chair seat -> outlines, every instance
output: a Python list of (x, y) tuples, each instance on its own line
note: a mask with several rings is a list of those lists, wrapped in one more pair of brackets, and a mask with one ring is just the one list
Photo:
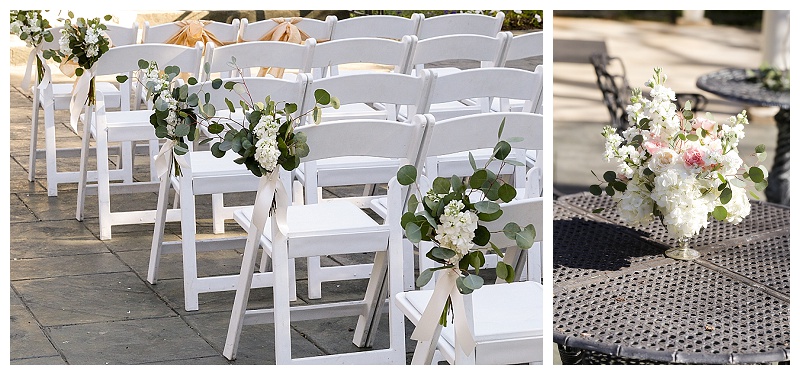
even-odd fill
[[(541, 284), (533, 281), (486, 285), (472, 293), (473, 305), (474, 331), (476, 343), (481, 343), (496, 340), (504, 340), (543, 337), (543, 289)], [(398, 294), (397, 298), (401, 309), (416, 326), (434, 290), (417, 290)], [(442, 329), (441, 335), (450, 345), (454, 345), (453, 325), (449, 324)]]
[[(54, 103), (56, 109), (68, 109), (69, 107), (74, 85), (71, 83), (58, 83), (52, 85), (53, 89)], [(97, 81), (95, 86), (96, 90), (103, 93), (107, 108), (119, 108), (120, 106), (121, 95), (119, 89), (110, 82)]]
[(322, 120), (325, 121), (345, 120), (354, 119), (377, 119), (382, 120), (387, 119), (387, 114), (385, 110), (377, 109), (365, 103), (351, 103), (349, 104), (343, 104), (337, 109), (330, 107), (326, 107), (322, 109)]
[[(226, 154), (221, 158), (217, 158), (209, 151), (194, 151), (190, 153), (192, 169), (192, 187), (195, 195), (223, 193), (246, 192), (257, 191), (260, 178), (254, 175), (242, 164), (238, 164), (233, 161), (240, 156), (231, 152)], [(179, 190), (183, 176), (171, 176), (171, 183)]]
[[(287, 216), (288, 226), (292, 231), (286, 235), (291, 239), (306, 236), (321, 236), (325, 233), (330, 233), (345, 230), (363, 229), (368, 230), (385, 229), (362, 210), (350, 202), (342, 201), (333, 201), (324, 203), (311, 205), (296, 205), (287, 207)], [(250, 206), (234, 212), (234, 219), (240, 226), (246, 230), (250, 227), (254, 207)], [(262, 246), (271, 247), (271, 230), (265, 230), (261, 240)]]
[[(115, 142), (133, 140), (155, 140), (157, 139), (153, 125), (149, 122), (150, 117), (154, 112), (150, 110), (136, 110), (132, 111), (118, 111), (106, 112), (105, 115), (109, 131), (108, 138), (108, 142)], [(91, 131), (94, 137), (96, 133), (96, 121), (92, 113), (93, 118)], [(85, 123), (85, 114), (81, 114), (81, 121)]]

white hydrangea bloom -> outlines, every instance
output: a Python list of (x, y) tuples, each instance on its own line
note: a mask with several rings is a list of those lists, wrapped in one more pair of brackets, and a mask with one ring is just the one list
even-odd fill
[(273, 138), (264, 138), (256, 142), (256, 151), (254, 156), (261, 166), (263, 168), (268, 171), (272, 171), (276, 168), (280, 152), (278, 149), (277, 141)]
[(441, 247), (447, 248), (456, 252), (456, 255), (450, 259), (450, 263), (456, 263), (465, 255), (466, 255), (473, 246), (474, 231), (477, 229), (478, 219), (475, 213), (470, 211), (462, 212), (465, 207), (463, 203), (459, 200), (453, 200), (446, 205), (443, 213), (440, 217), (440, 223), (436, 229), (437, 233), (435, 237)]
[(732, 192), (732, 198), (728, 203), (724, 205), (728, 214), (725, 220), (730, 223), (734, 224), (738, 224), (742, 221), (744, 217), (748, 216), (750, 212), (751, 206), (745, 189), (730, 185)]

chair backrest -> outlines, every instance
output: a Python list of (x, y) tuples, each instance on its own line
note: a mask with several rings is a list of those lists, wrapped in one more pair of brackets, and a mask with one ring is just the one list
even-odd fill
[[(240, 103), (243, 99), (247, 103), (264, 102), (267, 96), (277, 103), (293, 103), (302, 108), (305, 89), (307, 84), (305, 75), (300, 74), (295, 81), (291, 81), (272, 77), (239, 77), (222, 79), (222, 86), (218, 89), (212, 89), (210, 81), (201, 82), (195, 85), (189, 86), (189, 93), (211, 92), (209, 103), (214, 105), (217, 110), (228, 108), (225, 99), (229, 100), (240, 113)], [(226, 82), (242, 83), (247, 87), (246, 94), (239, 94), (235, 91), (224, 88)], [(205, 99), (201, 97), (201, 104), (206, 104)], [(283, 107), (279, 104), (278, 108)]]
[[(138, 41), (138, 27), (136, 23), (132, 23), (130, 27), (119, 25), (105, 23), (107, 28), (106, 33), (111, 40), (112, 47), (136, 44)], [(53, 36), (53, 41), (49, 42), (43, 41), (42, 45), (44, 49), (59, 49), (59, 40), (61, 36), (61, 31), (64, 26), (57, 26), (49, 29)]]
[(318, 89), (324, 89), (338, 98), (342, 105), (354, 103), (381, 103), (387, 108), (387, 120), (397, 120), (397, 106), (408, 106), (409, 121), (415, 113), (420, 113), (426, 107), (431, 83), (431, 74), (426, 71), (424, 75), (414, 76), (391, 73), (381, 73), (342, 75), (318, 79), (309, 79), (306, 95), (304, 112), (311, 110), (314, 104), (314, 92)]
[(627, 129), (628, 125), (626, 108), (630, 94), (630, 87), (626, 75), (625, 67), (621, 59), (602, 53), (595, 53), (590, 56), (590, 61), (596, 73), (597, 83), (603, 97), (603, 101), (609, 112), (612, 126), (619, 131)]
[(499, 32), (492, 36), (469, 34), (458, 34), (441, 36), (424, 39), (420, 39), (417, 43), (410, 63), (405, 73), (410, 74), (412, 68), (418, 70), (424, 68), (424, 65), (449, 60), (467, 60), (480, 62), (482, 67), (502, 66), (505, 61), (508, 45), (513, 35), (509, 32)]
[[(335, 16), (328, 16), (325, 21), (308, 18), (303, 18), (294, 24), (298, 29), (308, 35), (309, 38), (313, 38), (319, 41), (325, 41), (330, 40), (336, 18)], [(247, 19), (241, 19), (241, 31), (239, 37), (240, 41), (256, 41), (261, 40), (268, 33), (281, 24), (279, 18), (248, 23)], [(288, 18), (283, 21), (290, 21)]]
[(237, 64), (242, 70), (246, 77), (252, 75), (251, 68), (274, 67), (303, 71), (311, 57), (315, 43), (298, 44), (275, 41), (253, 41), (221, 46), (216, 46), (212, 43), (207, 43), (205, 60), (209, 65), (209, 74), (204, 73), (204, 79), (208, 79), (210, 74), (219, 73), (222, 78), (233, 77), (237, 75), (229, 64), (234, 56)]
[[(412, 35), (405, 35), (398, 41), (382, 38), (357, 38), (334, 40), (323, 43), (316, 44), (306, 71), (317, 70), (324, 70), (314, 74), (318, 78), (330, 75), (335, 75), (339, 66), (344, 64), (367, 63), (392, 66), (394, 72), (401, 72), (408, 71), (409, 58), (413, 53), (416, 43), (416, 37)], [(330, 66), (330, 74), (323, 71)], [(306, 41), (308, 45), (311, 41)]]
[(160, 69), (173, 65), (179, 67), (182, 72), (188, 73), (195, 77), (199, 77), (202, 53), (203, 47), (199, 41), (194, 47), (190, 47), (168, 44), (137, 44), (112, 48), (101, 56), (96, 63), (96, 75), (108, 75), (140, 70), (137, 62), (141, 59), (148, 61), (155, 61)]
[(506, 61), (513, 60), (517, 60), (537, 56), (543, 56), (543, 40), (544, 34), (543, 30), (538, 32), (534, 32), (513, 36), (509, 44)]
[(497, 141), (498, 127), (505, 120), (501, 139), (509, 139), (518, 137), (523, 139), (511, 144), (514, 149), (525, 150), (542, 150), (544, 125), (543, 116), (538, 114), (519, 112), (512, 112), (507, 113), (495, 112), (463, 116), (437, 121), (429, 114), (420, 156), (417, 160), (417, 165), (421, 165), (426, 158), (485, 148), (493, 148)]
[(505, 16), (503, 12), (498, 12), (495, 16), (461, 13), (444, 15), (426, 18), (422, 14), (419, 29), (417, 34), (420, 40), (440, 36), (458, 34), (475, 34), (487, 36), (493, 36), (500, 32), (502, 27)]
[[(524, 100), (522, 112), (534, 112), (541, 98), (543, 83), (543, 69), (540, 65), (534, 72), (511, 68), (490, 68), (470, 69), (434, 77), (428, 102), (429, 105), (467, 99), (477, 99), (482, 113), (490, 112), (490, 98), (513, 99)], [(508, 108), (500, 110), (506, 112)]]
[[(143, 29), (142, 43), (165, 43), (183, 28), (183, 21), (177, 21), (158, 25), (150, 26), (149, 22), (145, 21)], [(236, 43), (240, 32), (240, 20), (235, 19), (228, 23), (202, 20), (204, 30), (214, 36), (218, 40), (223, 43)]]
[(499, 233), (492, 236), (491, 242), (499, 248), (505, 248), (516, 245), (515, 241), (502, 234), (503, 228), (508, 222), (513, 222), (522, 227), (533, 224), (536, 234), (533, 242), (541, 242), (543, 238), (543, 197), (534, 197), (530, 198), (516, 199), (506, 203), (499, 203), (503, 212), (502, 217), (498, 220), (488, 222), (480, 221), (479, 223), (487, 228), (491, 233)]
[(346, 156), (366, 156), (392, 158), (401, 159), (401, 165), (413, 162), (421, 146), (425, 123), (425, 116), (417, 115), (409, 122), (401, 122), (386, 120), (376, 120), (364, 119), (333, 121), (296, 127), (295, 132), (304, 132), (310, 152), (302, 161), (309, 162), (327, 158)]
[(331, 39), (334, 40), (367, 37), (386, 38), (399, 40), (406, 35), (416, 35), (423, 15), (415, 13), (410, 18), (388, 15), (369, 15), (339, 20), (335, 22)]

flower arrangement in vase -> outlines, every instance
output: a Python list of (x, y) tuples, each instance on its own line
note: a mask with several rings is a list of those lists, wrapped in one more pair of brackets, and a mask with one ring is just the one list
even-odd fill
[[(667, 255), (679, 259), (694, 259), (700, 254), (688, 247), (688, 240), (708, 225), (710, 218), (737, 224), (750, 213), (750, 203), (747, 196), (749, 186), (761, 192), (767, 185), (767, 169), (762, 165), (754, 165), (766, 159), (765, 145), (756, 146), (753, 165), (746, 164), (739, 154), (738, 144), (744, 137), (744, 127), (748, 122), (745, 111), (729, 118), (727, 123), (717, 123), (709, 113), (704, 117), (694, 117), (689, 101), (681, 111), (676, 107), (674, 91), (665, 86), (666, 76), (660, 68), (655, 68), (653, 77), (645, 83), (650, 89), (650, 99), (645, 98), (640, 89), (634, 89), (630, 100), (631, 104), (626, 109), (631, 127), (619, 135), (609, 126), (604, 127), (602, 134), (605, 138), (605, 160), (618, 163), (615, 169), (604, 173), (600, 183), (590, 186), (590, 192), (595, 195), (607, 194), (615, 199), (618, 212), (625, 221), (632, 224), (645, 224), (656, 218), (665, 226), (669, 234), (679, 242), (678, 246), (667, 251)], [(758, 199), (756, 194), (749, 190), (751, 196)]]

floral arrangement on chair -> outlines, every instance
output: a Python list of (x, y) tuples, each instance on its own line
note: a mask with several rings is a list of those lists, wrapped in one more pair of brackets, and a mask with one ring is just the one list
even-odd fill
[[(239, 94), (244, 114), (243, 118), (235, 117), (236, 109), (230, 100), (225, 100), (229, 111), (226, 117), (217, 116), (217, 110), (210, 101), (211, 90), (219, 90), (223, 85), (223, 80), (218, 78), (210, 81), (211, 89), (207, 92), (201, 85), (200, 96), (196, 93), (189, 94), (189, 86), (200, 84), (195, 77), (189, 77), (187, 83), (174, 79), (181, 74), (178, 66), (169, 66), (160, 71), (156, 63), (140, 60), (139, 67), (145, 72), (143, 85), (147, 88), (148, 98), (152, 100), (154, 112), (150, 119), (157, 137), (168, 140), (159, 155), (171, 152), (175, 175), (181, 176), (179, 157), (189, 151), (188, 143), (199, 139), (201, 129), (210, 136), (200, 141), (201, 145), (216, 141), (211, 146), (211, 153), (221, 159), (230, 149), (241, 156), (233, 161), (243, 164), (256, 176), (260, 177), (273, 172), (280, 166), (289, 172), (298, 167), (301, 158), (307, 155), (309, 151), (304, 134), (293, 132), (301, 117), (311, 113), (316, 124), (320, 122), (322, 105), (338, 108), (340, 101), (321, 88), (315, 92), (315, 106), (307, 113), (297, 114), (297, 103), (277, 103), (268, 97), (259, 102), (251, 96), (244, 82), (229, 81), (224, 83), (224, 88)], [(243, 76), (234, 59), (230, 64), (239, 71), (239, 77)], [(117, 76), (118, 82), (125, 82), (128, 76)], [(204, 68), (208, 74), (209, 67), (207, 63)]]
[[(634, 89), (627, 111), (631, 127), (619, 135), (609, 126), (605, 126), (602, 133), (605, 138), (605, 160), (618, 163), (615, 170), (605, 172), (600, 183), (590, 186), (590, 192), (595, 195), (606, 194), (615, 198), (618, 212), (624, 220), (632, 224), (645, 224), (657, 217), (665, 227), (669, 234), (681, 243), (680, 248), (687, 248), (687, 241), (708, 225), (710, 217), (737, 224), (750, 213), (750, 203), (747, 196), (748, 186), (762, 192), (767, 186), (767, 169), (762, 165), (748, 166), (740, 156), (737, 145), (744, 136), (744, 127), (748, 122), (745, 111), (729, 118), (728, 123), (718, 123), (708, 114), (704, 117), (695, 117), (691, 110), (691, 102), (686, 102), (686, 108), (679, 111), (674, 103), (676, 93), (664, 86), (667, 76), (657, 67), (652, 78), (645, 83), (650, 89), (650, 99), (645, 98), (640, 89)], [(753, 156), (759, 164), (766, 158), (765, 145), (758, 145)], [(751, 195), (758, 200), (757, 195), (750, 190)]]
[[(15, 34), (30, 47), (34, 47), (27, 65), (29, 70), (33, 64), (31, 60), (35, 56), (40, 55), (36, 60), (37, 74), (37, 84), (42, 82), (45, 76), (46, 65), (44, 61), (52, 57), (52, 51), (41, 51), (40, 49), (43, 42), (52, 42), (55, 38), (49, 30), (50, 24), (48, 20), (42, 17), (41, 11), (37, 10), (12, 10), (10, 13), (10, 25), (11, 33)], [(23, 87), (27, 88), (30, 81), (30, 71), (28, 70), (25, 74), (23, 81)]]
[[(416, 282), (417, 287), (427, 285), (436, 270), (449, 270), (453, 272), (442, 274), (455, 278), (455, 286), (460, 294), (469, 294), (483, 286), (485, 280), (478, 274), (485, 261), (484, 251), (491, 251), (502, 258), (504, 253), (491, 241), (492, 233), (479, 221), (488, 222), (501, 219), (503, 212), (498, 202), (511, 202), (518, 192), (488, 168), (492, 162), (500, 161), (500, 172), (505, 164), (522, 165), (515, 160), (506, 159), (511, 151), (510, 141), (500, 140), (504, 125), (502, 121), (498, 133), (498, 140), (491, 156), (483, 167), (478, 168), (471, 152), (469, 158), (473, 171), (466, 184), (457, 175), (450, 178), (438, 177), (433, 180), (431, 189), (423, 195), (416, 180), (417, 172), (415, 166), (407, 165), (398, 169), (397, 180), (402, 185), (415, 185), (417, 193), (410, 195), (407, 204), (407, 211), (401, 216), (401, 225), (410, 242), (431, 241), (435, 246), (425, 255), (442, 266), (421, 270)], [(529, 249), (533, 244), (536, 232), (532, 224), (522, 228), (516, 223), (510, 222), (503, 228), (503, 234), (516, 242), (519, 249)], [(495, 272), (498, 278), (511, 282), (515, 279), (515, 269), (510, 265), (498, 260)], [(452, 293), (446, 301), (438, 323), (446, 327), (448, 311), (452, 310)], [(470, 266), (474, 269), (474, 274), (469, 271)]]

